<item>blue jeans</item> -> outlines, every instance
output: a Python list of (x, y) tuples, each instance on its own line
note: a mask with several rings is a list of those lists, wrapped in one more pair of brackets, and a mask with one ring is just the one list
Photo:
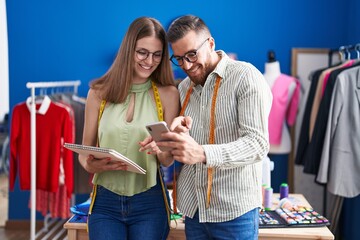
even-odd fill
[(152, 239), (157, 240), (166, 239), (169, 232), (169, 228), (167, 216), (161, 185), (158, 180), (158, 184), (147, 191), (130, 197), (122, 196), (114, 193), (101, 186), (97, 186), (97, 191), (91, 215), (90, 214), (88, 224), (89, 228), (89, 239), (94, 240), (126, 240), (141, 240)]
[(207, 223), (199, 223), (198, 211), (193, 218), (185, 217), (185, 231), (187, 240), (258, 240), (259, 216), (259, 209), (255, 208), (241, 216), (232, 220), (225, 222)]

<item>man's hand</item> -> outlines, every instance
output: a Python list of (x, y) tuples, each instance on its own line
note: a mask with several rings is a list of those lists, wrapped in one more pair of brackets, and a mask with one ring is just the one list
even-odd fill
[(176, 160), (185, 164), (194, 164), (200, 162), (205, 163), (206, 161), (205, 153), (201, 145), (198, 144), (191, 136), (186, 133), (180, 133), (170, 132), (161, 134), (169, 140), (164, 142), (158, 142), (156, 145), (164, 147), (173, 147), (174, 149), (170, 151), (175, 160)]
[(179, 116), (174, 119), (170, 126), (170, 130), (175, 132), (182, 133), (188, 133), (191, 128), (192, 124), (192, 118), (188, 116), (184, 117), (185, 116)]

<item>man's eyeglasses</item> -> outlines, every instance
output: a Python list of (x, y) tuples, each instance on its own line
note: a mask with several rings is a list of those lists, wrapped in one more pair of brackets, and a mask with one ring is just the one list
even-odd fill
[(176, 65), (177, 66), (182, 66), (184, 62), (183, 60), (185, 59), (187, 62), (192, 63), (196, 62), (198, 58), (197, 52), (201, 49), (200, 48), (211, 38), (207, 38), (202, 43), (196, 50), (187, 52), (184, 56), (178, 56), (172, 55), (170, 59), (172, 63)]
[(161, 51), (153, 52), (149, 52), (149, 51), (145, 49), (141, 49), (139, 50), (135, 50), (136, 54), (135, 54), (138, 60), (143, 61), (141, 60), (146, 60), (148, 58), (151, 53), (153, 61), (159, 63), (161, 61), (162, 57), (162, 53)]

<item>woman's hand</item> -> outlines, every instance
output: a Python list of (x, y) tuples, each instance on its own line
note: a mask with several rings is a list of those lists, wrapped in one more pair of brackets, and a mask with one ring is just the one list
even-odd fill
[(123, 170), (127, 170), (127, 166), (125, 163), (107, 158), (98, 159), (93, 156), (94, 155), (89, 155), (84, 162), (83, 166), (87, 172), (92, 173), (99, 173), (104, 171)]
[(162, 165), (166, 167), (171, 165), (174, 162), (173, 157), (170, 151), (166, 151), (164, 152), (160, 150), (156, 143), (151, 136), (147, 136), (143, 141), (139, 142), (140, 147), (141, 146), (139, 150), (141, 152), (143, 151), (147, 151), (147, 154), (157, 155), (157, 158)]
[(147, 151), (148, 154), (153, 154), (153, 155), (162, 153), (162, 152), (159, 148), (156, 143), (151, 136), (147, 136), (143, 141), (139, 142), (140, 148), (139, 150), (140, 152)]

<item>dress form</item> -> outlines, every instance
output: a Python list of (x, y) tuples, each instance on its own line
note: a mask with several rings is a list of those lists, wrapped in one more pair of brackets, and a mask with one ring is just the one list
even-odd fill
[[(272, 154), (286, 154), (290, 153), (291, 149), (291, 138), (289, 129), (286, 123), (286, 121), (284, 121), (282, 125), (283, 126), (281, 139), (281, 143), (278, 145), (270, 144), (270, 149), (269, 153)], [(271, 88), (272, 88), (275, 82), (280, 75), (281, 75), (280, 64), (277, 60), (276, 62), (274, 55), (269, 54), (269, 58), (268, 62), (265, 63), (265, 70), (263, 75), (270, 87)], [(294, 82), (289, 85), (288, 94), (287, 105), (288, 107), (293, 94), (296, 87), (296, 83)]]

